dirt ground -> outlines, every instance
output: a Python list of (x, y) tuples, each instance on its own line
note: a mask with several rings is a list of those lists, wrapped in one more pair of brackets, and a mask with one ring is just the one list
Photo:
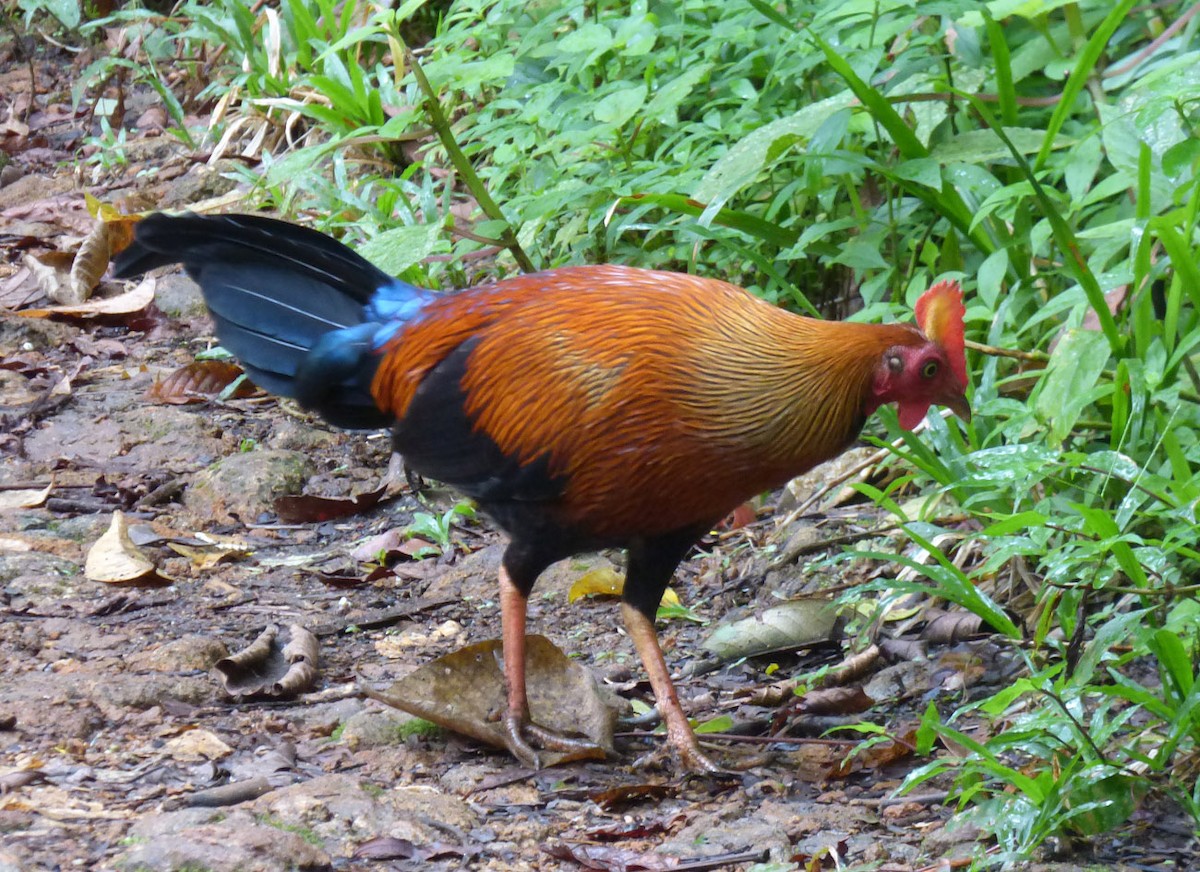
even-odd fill
[[(803, 516), (779, 535), (770, 513), (706, 541), (681, 570), (675, 588), (694, 618), (660, 622), (662, 642), (688, 712), (700, 721), (729, 716), (712, 751), (738, 774), (712, 778), (681, 777), (668, 761), (640, 759), (662, 743), (646, 719), (619, 728), (613, 757), (531, 771), (502, 753), (362, 696), (360, 685), (380, 688), (465, 645), (500, 636), (496, 573), (502, 542), (483, 520), (458, 519), (441, 554), (422, 555), (400, 541), (382, 569), (369, 560), (375, 536), (412, 529), (415, 511), (439, 516), (454, 504), (452, 495), (397, 486), (375, 507), (321, 521), (323, 508), (301, 503), (299, 521), (281, 518), (279, 496), (303, 493), (342, 498), (378, 488), (391, 459), (384, 435), (335, 432), (290, 406), (262, 396), (175, 404), (147, 394), (211, 344), (211, 330), (195, 287), (177, 274), (158, 279), (152, 301), (129, 311), (23, 314), (49, 306), (45, 292), (63, 279), (41, 276), (37, 264), (64, 267), (92, 226), (84, 194), (126, 209), (179, 208), (234, 191), (230, 180), (154, 128), (151, 103), (125, 107), (138, 121), (118, 167), (80, 159), (95, 120), (67, 103), (63, 66), (39, 59), (37, 96), (31, 95), (27, 66), (10, 48), (0, 50), (0, 92), (10, 96), (0, 197), (0, 613), (0, 870), (570, 869), (949, 869), (978, 846), (971, 828), (948, 829), (944, 782), (912, 797), (893, 796), (904, 775), (918, 764), (899, 740), (843, 766), (852, 744), (823, 736), (827, 727), (869, 719), (903, 739), (931, 697), (957, 703), (1006, 681), (1004, 653), (982, 638), (919, 646), (922, 657), (879, 658), (854, 685), (870, 681), (871, 710), (816, 716), (759, 704), (747, 694), (783, 677), (840, 662), (846, 639), (713, 664), (701, 642), (725, 618), (761, 614), (801, 591), (864, 580), (873, 567), (809, 571), (802, 560), (769, 569), (766, 541), (820, 541), (873, 524), (873, 511), (854, 506)], [(624, 718), (652, 697), (610, 597), (567, 602), (571, 586), (609, 557), (561, 563), (542, 580), (531, 602), (531, 632), (543, 633), (586, 669)], [(307, 627), (319, 642), (319, 676), (314, 686), (287, 700), (244, 699), (227, 694), (212, 667), (271, 625)], [(1196, 845), (1170, 821), (1145, 814), (1131, 839), (1055, 847), (1097, 858), (1101, 868), (1198, 868)], [(147, 559), (154, 570), (126, 583), (111, 583), (89, 558), (119, 511), (129, 526), (129, 542), (108, 559)], [(132, 287), (104, 280), (95, 298), (118, 299)], [(758, 741), (773, 723), (784, 730), (775, 743)]]

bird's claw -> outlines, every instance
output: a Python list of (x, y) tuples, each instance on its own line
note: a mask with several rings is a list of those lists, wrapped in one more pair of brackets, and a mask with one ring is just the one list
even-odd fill
[(506, 746), (512, 755), (527, 766), (536, 769), (541, 769), (541, 760), (529, 741), (537, 742), (542, 750), (564, 753), (591, 752), (599, 750), (599, 746), (590, 740), (582, 737), (569, 737), (532, 722), (529, 718), (508, 713), (504, 719)]

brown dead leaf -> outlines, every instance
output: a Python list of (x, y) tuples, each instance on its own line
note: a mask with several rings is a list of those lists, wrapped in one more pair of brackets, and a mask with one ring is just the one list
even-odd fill
[(899, 738), (870, 746), (863, 750), (848, 757), (830, 770), (827, 777), (831, 779), (841, 779), (857, 771), (878, 769), (913, 755), (915, 751), (916, 732), (914, 730)]
[(936, 644), (949, 644), (979, 636), (983, 631), (983, 621), (979, 616), (969, 612), (948, 612), (930, 608), (927, 613), (927, 622), (921, 634), (923, 640)]
[(799, 697), (792, 707), (793, 713), (843, 715), (860, 713), (869, 710), (875, 703), (860, 685), (853, 687), (834, 687), (810, 691)]
[[(363, 687), (367, 696), (494, 747), (507, 748), (501, 718), (506, 707), (504, 678), (500, 663), (502, 645), (499, 639), (473, 644), (426, 664), (383, 691)], [(571, 660), (544, 636), (532, 635), (526, 639), (526, 669), (531, 717), (537, 724), (561, 733), (587, 736), (598, 748), (566, 753), (544, 751), (539, 754), (544, 767), (575, 760), (602, 758), (613, 751), (614, 714), (598, 696), (594, 678), (585, 668)]]
[[(626, 578), (609, 567), (598, 567), (587, 572), (573, 583), (568, 593), (568, 603), (573, 603), (585, 596), (621, 596)], [(678, 596), (674, 590), (668, 587), (664, 593), (660, 602), (662, 606), (673, 605), (677, 606), (681, 604)]]
[(131, 243), (133, 236), (133, 225), (137, 219), (131, 221), (123, 216), (108, 220), (98, 216), (90, 232), (84, 239), (71, 264), (64, 297), (50, 297), (60, 304), (76, 305), (88, 299), (106, 271), (112, 255)]
[(282, 698), (294, 696), (312, 687), (318, 675), (317, 664), (319, 644), (315, 636), (303, 627), (293, 624), (288, 629), (289, 639), (286, 645), (280, 645), (278, 627), (268, 627), (246, 648), (217, 662), (214, 668), (220, 675), (226, 692), (238, 698), (257, 697)]
[[(216, 360), (204, 360), (193, 362), (174, 371), (164, 379), (155, 381), (146, 391), (146, 399), (157, 403), (179, 405), (204, 402), (221, 393), (244, 373), (241, 367), (232, 362)], [(244, 379), (231, 395), (238, 398), (252, 396), (257, 390), (256, 386)]]
[(117, 510), (113, 515), (109, 529), (98, 539), (88, 552), (85, 563), (85, 576), (91, 580), (110, 584), (155, 585), (169, 584), (172, 580), (159, 574), (154, 565), (133, 543), (129, 536), (127, 522), (123, 513)]
[(42, 293), (54, 302), (71, 303), (70, 271), (73, 258), (68, 252), (49, 251), (38, 255), (26, 253), (22, 259), (22, 264), (29, 270)]
[(322, 522), (350, 516), (369, 509), (379, 504), (386, 491), (386, 484), (374, 490), (344, 498), (326, 497), (306, 494), (281, 496), (274, 502), (274, 511), (282, 523), (299, 523)]
[(249, 552), (245, 550), (239, 550), (214, 546), (204, 546), (198, 547), (178, 542), (167, 542), (167, 547), (189, 560), (194, 568), (202, 571), (210, 569), (225, 560), (232, 560), (246, 556)]
[(156, 283), (154, 277), (147, 277), (131, 290), (116, 296), (97, 299), (75, 305), (66, 305), (49, 307), (38, 309), (26, 309), (18, 312), (22, 317), (45, 318), (57, 315), (69, 317), (87, 318), (108, 315), (120, 315), (140, 312), (145, 309), (153, 302)]

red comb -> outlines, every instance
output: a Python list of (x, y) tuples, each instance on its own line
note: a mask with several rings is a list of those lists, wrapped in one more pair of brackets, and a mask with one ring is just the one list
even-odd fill
[(927, 290), (917, 301), (915, 311), (917, 324), (927, 337), (942, 347), (946, 353), (950, 364), (961, 385), (965, 388), (967, 384), (967, 375), (965, 359), (964, 324), (965, 308), (962, 301), (962, 292), (958, 282), (951, 280), (939, 282)]

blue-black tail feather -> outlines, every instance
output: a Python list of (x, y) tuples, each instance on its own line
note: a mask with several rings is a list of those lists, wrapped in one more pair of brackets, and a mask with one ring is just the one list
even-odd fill
[(114, 258), (117, 277), (133, 276), (163, 265), (182, 263), (190, 277), (199, 284), (223, 346), (236, 356), (256, 384), (270, 392), (295, 398), (335, 425), (353, 428), (380, 427), (390, 422), (370, 396), (370, 384), (378, 363), (377, 351), (400, 323), (416, 315), (432, 293), (396, 280), (330, 237), (311, 229), (261, 216), (241, 215), (211, 216), (153, 214), (137, 224), (134, 242)]

